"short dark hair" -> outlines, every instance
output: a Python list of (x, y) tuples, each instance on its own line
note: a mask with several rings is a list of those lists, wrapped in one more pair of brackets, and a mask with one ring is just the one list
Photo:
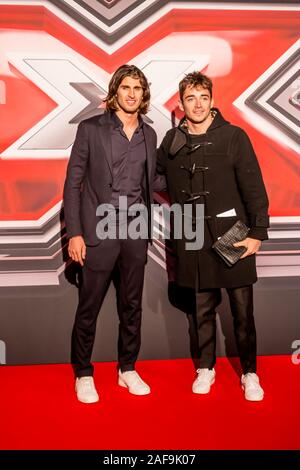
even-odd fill
[(190, 86), (195, 87), (200, 86), (209, 91), (211, 99), (212, 97), (212, 86), (213, 88), (212, 80), (208, 77), (200, 72), (196, 71), (195, 71), (188, 74), (180, 81), (179, 85), (179, 89), (180, 99), (183, 100), (183, 96), (186, 89), (186, 88)]
[(144, 74), (140, 69), (133, 65), (124, 64), (117, 69), (114, 73), (109, 83), (109, 87), (108, 94), (105, 100), (107, 110), (119, 110), (116, 99), (116, 94), (119, 87), (123, 79), (129, 76), (130, 77), (140, 80), (141, 85), (143, 89), (143, 98), (139, 110), (138, 109), (139, 114), (146, 114), (148, 110), (150, 102), (150, 91), (149, 84)]

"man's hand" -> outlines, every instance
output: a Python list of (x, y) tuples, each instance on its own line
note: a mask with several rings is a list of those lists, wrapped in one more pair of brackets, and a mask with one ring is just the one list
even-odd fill
[(75, 236), (69, 239), (68, 251), (69, 255), (73, 261), (79, 262), (81, 266), (83, 266), (86, 255), (86, 246), (84, 240), (82, 236)]
[(241, 259), (251, 255), (257, 252), (259, 249), (261, 245), (261, 241), (256, 239), (250, 238), (249, 237), (244, 240), (240, 242), (234, 243), (234, 246), (237, 247), (245, 246), (247, 249), (247, 250), (241, 257)]

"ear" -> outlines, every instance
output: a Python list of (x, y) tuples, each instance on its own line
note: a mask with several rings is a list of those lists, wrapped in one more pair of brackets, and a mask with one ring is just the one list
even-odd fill
[(214, 106), (214, 100), (212, 97), (211, 102), (211, 108), (215, 107)]
[(180, 110), (184, 112), (184, 108), (181, 100), (178, 100), (178, 106)]

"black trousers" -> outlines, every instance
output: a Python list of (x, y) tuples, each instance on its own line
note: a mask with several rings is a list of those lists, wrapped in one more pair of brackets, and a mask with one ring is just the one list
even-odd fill
[[(188, 315), (191, 353), (196, 363), (199, 359), (200, 368), (213, 368), (216, 362), (216, 308), (221, 302), (222, 298), (220, 289), (200, 290), (196, 295), (196, 314), (192, 314)], [(235, 339), (243, 373), (252, 372), (256, 372), (256, 334), (255, 323), (253, 313), (253, 285), (236, 288), (227, 288), (233, 320)]]
[(147, 254), (147, 240), (138, 239), (114, 240), (107, 239), (100, 242), (99, 247), (87, 247), (87, 256), (82, 272), (82, 282), (79, 293), (79, 301), (72, 333), (71, 360), (76, 377), (93, 376), (93, 366), (91, 362), (92, 352), (95, 338), (97, 318), (106, 294), (113, 276), (117, 294), (117, 307), (119, 318), (118, 356), (118, 366), (121, 371), (134, 370), (136, 360), (139, 352), (141, 341), (141, 331), (142, 295), (144, 279), (144, 272)]

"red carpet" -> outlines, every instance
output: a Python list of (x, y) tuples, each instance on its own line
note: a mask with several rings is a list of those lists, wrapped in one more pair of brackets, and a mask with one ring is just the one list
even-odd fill
[(0, 449), (156, 449), (300, 449), (299, 433), (300, 413), (299, 399), (300, 393), (300, 366), (292, 364), (290, 356), (258, 357), (259, 374), (265, 391), (265, 401), (256, 403), (246, 401), (239, 385), (239, 378), (233, 367), (238, 361), (218, 358), (216, 382), (209, 395), (195, 395), (190, 391), (193, 378), (193, 368), (191, 360), (139, 361), (137, 369), (152, 388), (152, 394), (144, 397), (133, 396), (116, 384), (116, 369), (114, 363), (95, 363), (95, 382), (100, 394), (100, 402), (92, 405), (80, 404), (75, 397), (72, 371), (70, 365), (16, 366), (1, 366), (0, 371)]

